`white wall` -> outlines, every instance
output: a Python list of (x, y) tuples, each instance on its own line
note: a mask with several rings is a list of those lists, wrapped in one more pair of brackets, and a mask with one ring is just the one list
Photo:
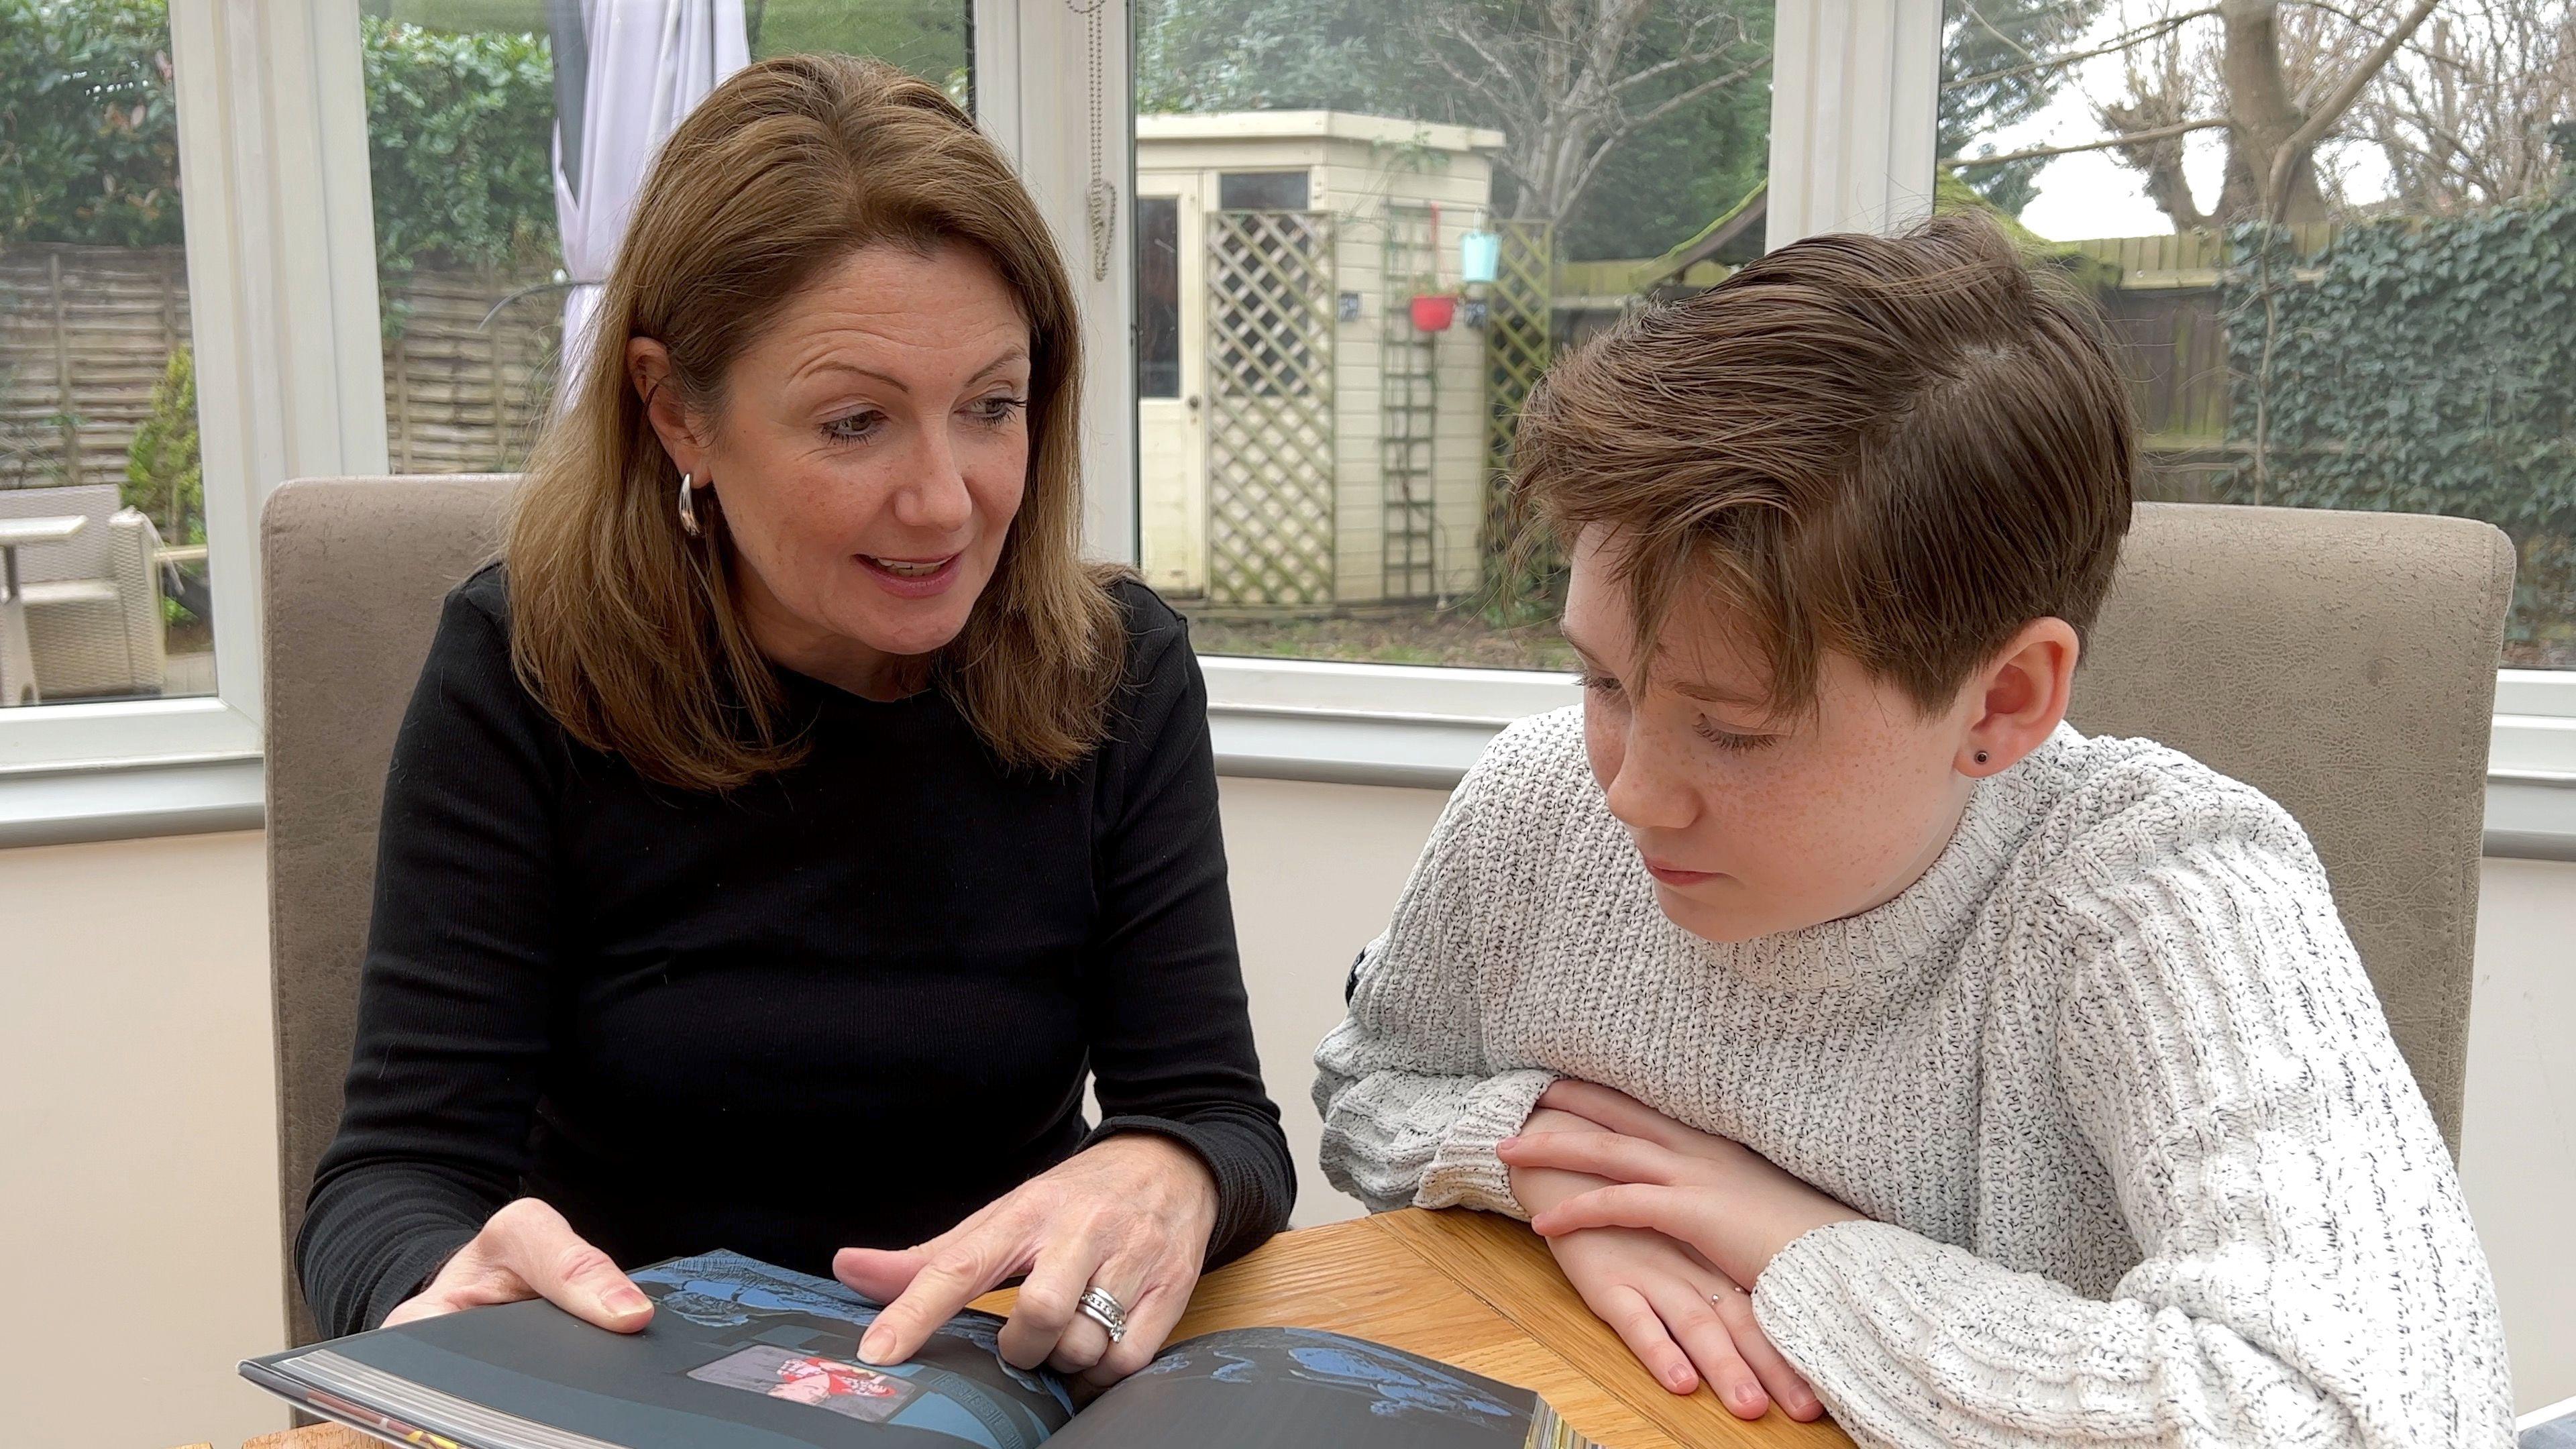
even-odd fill
[(10, 1310), (0, 1316), (0, 1442), (32, 1449), (144, 1449), (206, 1441), (226, 1447), (285, 1426), (285, 1412), (234, 1374), (237, 1360), (283, 1346), (263, 836), (247, 833), (0, 852), (0, 1238), (7, 1248)]
[(2522, 1413), (2576, 1395), (2576, 947), (2576, 863), (2488, 860), (2483, 865), (2461, 1161), (2463, 1185), (2494, 1271)]
[(1342, 1017), (1344, 983), (1355, 956), (1382, 928), (1446, 798), (1446, 792), (1228, 779), (1221, 782), (1231, 886), (1260, 1059), (1272, 1095), (1279, 1103), (1299, 1176), (1300, 1196), (1292, 1224), (1303, 1226), (1359, 1215), (1361, 1205), (1326, 1185), (1317, 1166), (1322, 1125), (1310, 1099), (1314, 1046)]
[[(152, 1449), (204, 1440), (225, 1446), (283, 1425), (284, 1415), (232, 1375), (236, 1358), (277, 1348), (280, 1337), (262, 837), (242, 834), (0, 852), (0, 1225), (12, 1253), (11, 1313), (0, 1319), (0, 1436), (28, 1449)], [(2498, 1278), (2523, 1409), (2576, 1394), (2576, 1261), (2564, 1224), (2576, 1195), (2576, 1072), (2565, 1044), (2576, 1035), (2576, 966), (2565, 943), (2576, 920), (2576, 865), (2491, 861), (2485, 866), (2463, 1176)], [(1307, 1098), (1310, 1048), (1337, 1017), (1349, 960), (1382, 925), (1443, 798), (1436, 792), (1225, 780), (1226, 833), (1260, 1050), (1301, 1168), (1300, 1225), (1353, 1212), (1313, 1171), (1319, 1126)], [(100, 1346), (114, 1345), (117, 1370), (101, 1376)]]

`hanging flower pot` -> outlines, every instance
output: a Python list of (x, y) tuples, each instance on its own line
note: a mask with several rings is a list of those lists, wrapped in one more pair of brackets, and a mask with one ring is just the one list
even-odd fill
[(1438, 332), (1447, 330), (1453, 323), (1458, 299), (1454, 295), (1434, 294), (1418, 294), (1410, 299), (1410, 316), (1413, 326), (1419, 331)]

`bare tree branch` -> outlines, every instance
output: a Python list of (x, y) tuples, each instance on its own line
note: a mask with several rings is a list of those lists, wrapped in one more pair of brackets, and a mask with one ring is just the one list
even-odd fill
[(2138, 28), (2093, 49), (2033, 60), (2027, 63), (1957, 78), (1943, 83), (1942, 90), (1954, 90), (2042, 71), (2061, 68), (2106, 55), (2115, 54), (2143, 41), (2159, 38), (2194, 20), (2210, 17), (2218, 13), (2217, 7), (2213, 5), (2171, 16)]
[(1992, 155), (1943, 157), (1938, 164), (1960, 169), (1983, 168), (2027, 160), (2144, 144), (2193, 132), (2227, 127), (2231, 123), (2222, 117), (2190, 121), (2123, 134), (2083, 143), (2040, 147)]
[(1724, 44), (1658, 62), (1610, 84), (1606, 89), (1607, 94), (1616, 96), (1673, 70), (1703, 65), (1723, 60), (1748, 38), (1739, 19), (1734, 26), (1736, 34)]
[(1993, 24), (1971, 0), (1962, 0), (1961, 8), (1975, 23), (1993, 38), (2021, 55), (2028, 61), (2037, 61), (2041, 59), (2025, 45)]
[(2414, 6), (2365, 58), (2317, 105), (2273, 156), (2265, 191), (2267, 217), (2277, 223), (2286, 207), (2289, 181), (2299, 158), (2307, 154), (2343, 116), (2365, 88), (2437, 7), (2441, 0), (2417, 0)]
[(1602, 136), (1582, 164), (1564, 193), (1566, 205), (1570, 208), (1588, 188), (1601, 166), (1615, 149), (1618, 142), (1668, 113), (1705, 94), (1760, 72), (1763, 63), (1758, 62), (1696, 84), (1630, 119), (1616, 130)]

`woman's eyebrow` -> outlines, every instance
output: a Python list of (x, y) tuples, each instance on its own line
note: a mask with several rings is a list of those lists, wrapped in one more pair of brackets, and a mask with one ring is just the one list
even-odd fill
[[(801, 380), (805, 376), (827, 372), (843, 372), (879, 381), (908, 396), (911, 388), (904, 380), (891, 374), (837, 358), (822, 358), (791, 375), (791, 381)], [(1026, 348), (1014, 346), (990, 361), (966, 380), (970, 385), (1015, 362), (1028, 360), (1029, 354)]]
[(995, 358), (968, 378), (969, 383), (978, 381), (1014, 362), (1025, 362), (1029, 360), (1029, 351), (1025, 347), (1014, 346)]

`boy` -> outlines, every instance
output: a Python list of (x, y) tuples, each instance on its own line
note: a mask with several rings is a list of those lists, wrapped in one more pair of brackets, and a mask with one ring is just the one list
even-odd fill
[(2072, 675), (2129, 522), (2135, 433), (2124, 383), (2080, 310), (2040, 289), (1990, 224), (1947, 217), (1902, 238), (1822, 237), (1772, 253), (1696, 300), (1635, 315), (1553, 370), (1523, 415), (1519, 483), (1572, 560), (1563, 630), (1584, 661), (1585, 704), (1507, 729), (1456, 791), (1389, 926), (1357, 966), (1348, 1018), (1317, 1051), (1326, 1175), (1376, 1208), (1465, 1206), (1532, 1219), (1577, 1289), (1676, 1393), (1706, 1380), (1738, 1414), (1831, 1412), (1861, 1442), (1903, 1444), (2509, 1445), (2510, 1396), (2493, 1288), (2442, 1141), (2390, 1036), (2303, 832), (2267, 797), (2146, 740), (2088, 739), (2063, 723)]

